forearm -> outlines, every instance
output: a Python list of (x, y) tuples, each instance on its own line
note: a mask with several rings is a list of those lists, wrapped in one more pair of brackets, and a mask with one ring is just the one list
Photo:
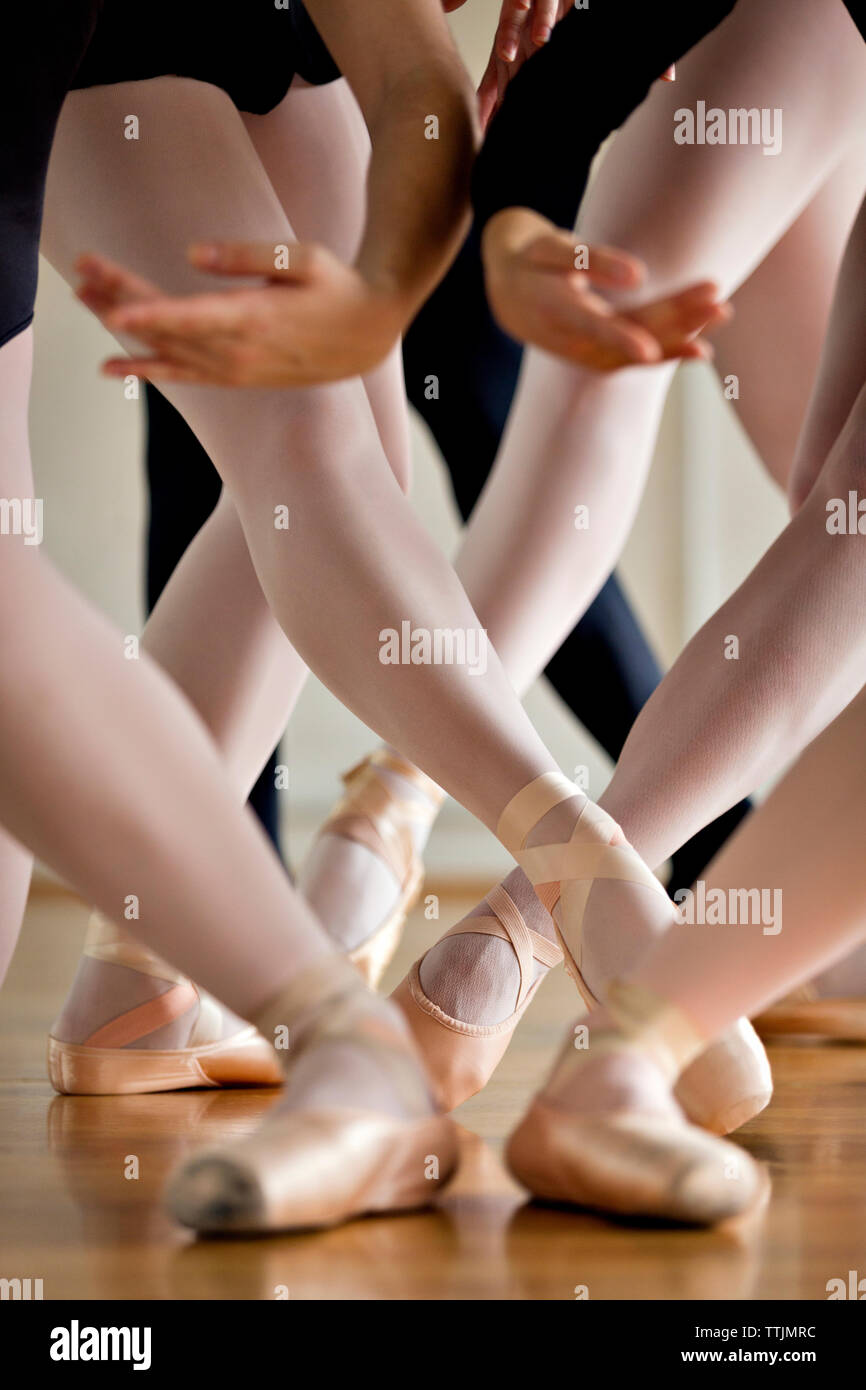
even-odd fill
[(439, 0), (382, 0), (358, 6), (357, 0), (308, 0), (308, 9), (358, 101), (371, 137), (372, 151), (368, 177), (367, 218), (356, 267), (391, 302), (404, 327), (450, 263), (468, 226), (471, 170), (479, 139), (475, 95), (450, 35)]
[[(473, 177), (473, 200), (479, 226), (503, 208), (518, 207), (537, 210), (565, 224), (564, 209), (578, 206), (596, 150), (612, 131), (618, 128), (642, 101), (658, 76), (711, 30), (732, 10), (735, 0), (664, 0), (660, 6), (637, 7), (619, 0), (604, 0), (604, 4), (569, 13), (556, 27), (548, 44), (525, 63), (506, 91), (502, 106), (492, 122)], [(561, 190), (551, 206), (551, 189)]]
[(401, 78), (384, 93), (377, 112), (368, 121), (373, 149), (368, 176), (367, 219), (356, 264), (368, 281), (396, 297), (407, 324), (449, 266), (468, 228), (471, 170), (478, 139), (472, 90), (460, 63), (428, 65)]

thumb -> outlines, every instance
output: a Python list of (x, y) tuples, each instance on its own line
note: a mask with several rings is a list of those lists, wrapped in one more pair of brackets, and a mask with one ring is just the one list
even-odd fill
[(220, 275), (257, 276), (280, 280), (294, 280), (306, 278), (310, 271), (314, 249), (297, 243), (255, 243), (230, 241), (199, 243), (190, 246), (188, 254), (189, 260), (197, 269)]

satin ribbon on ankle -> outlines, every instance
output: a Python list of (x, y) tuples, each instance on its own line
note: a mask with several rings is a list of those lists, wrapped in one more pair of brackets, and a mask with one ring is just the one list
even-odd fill
[[(566, 968), (570, 970), (589, 1008), (599, 1001), (581, 975), (582, 953), (582, 926), (592, 885), (599, 880), (616, 880), (644, 888), (666, 901), (673, 924), (674, 908), (660, 882), (624, 837), (618, 824), (560, 772), (553, 771), (540, 775), (515, 795), (502, 812), (497, 825), (497, 836), (522, 869), (553, 918), (566, 952)], [(583, 799), (569, 839), (530, 846), (526, 843), (533, 830), (550, 810), (573, 797)], [(555, 916), (555, 907), (561, 899), (560, 916)], [(611, 842), (622, 836), (620, 843)]]
[[(327, 956), (299, 974), (274, 999), (250, 1017), (260, 1033), (273, 1043), (284, 1072), (288, 1074), (303, 1052), (319, 1044), (331, 1041), (345, 1041), (375, 1054), (389, 1075), (409, 1114), (418, 1109), (423, 1115), (430, 1112), (431, 1096), (425, 1072), (412, 1040), (382, 1016), (383, 1003), (365, 984), (351, 963), (339, 955)], [(277, 1047), (275, 1035), (279, 1028), (287, 1029), (287, 1047)]]
[(709, 1040), (701, 1036), (691, 1021), (679, 1007), (662, 998), (636, 980), (612, 980), (605, 991), (604, 1005), (627, 1042), (642, 1052), (649, 1055), (672, 1084), (681, 1073), (708, 1045)]

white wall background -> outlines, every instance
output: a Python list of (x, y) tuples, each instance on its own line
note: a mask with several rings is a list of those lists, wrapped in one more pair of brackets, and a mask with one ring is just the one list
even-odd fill
[[(142, 621), (142, 534), (144, 519), (141, 405), (124, 399), (121, 385), (100, 379), (97, 364), (114, 349), (112, 341), (91, 316), (76, 303), (69, 288), (43, 263), (37, 311), (36, 361), (31, 413), (37, 495), (45, 498), (45, 548), (57, 565), (126, 632), (139, 632)], [(668, 403), (648, 489), (619, 571), (660, 658), (668, 664), (694, 629), (742, 579), (784, 523), (786, 510), (774, 485), (765, 477), (709, 367), (693, 366), (679, 373)], [(292, 774), (284, 822), (295, 858), (335, 797), (338, 776), (376, 740), (315, 681), (309, 683), (287, 734), (284, 753)], [(473, 878), (491, 875), (509, 862), (490, 835), (459, 808), (449, 804), (431, 843), (427, 864), (434, 874)], [(590, 766), (592, 795), (600, 795), (610, 771), (607, 761), (542, 682), (528, 695), (527, 708), (564, 770), (581, 763)], [(423, 428), (416, 423), (413, 433), (415, 480), (412, 500), (432, 532), (449, 553), (455, 548), (458, 526), (443, 467)], [(476, 76), (483, 68), (499, 0), (474, 0), (452, 19), (462, 51)]]

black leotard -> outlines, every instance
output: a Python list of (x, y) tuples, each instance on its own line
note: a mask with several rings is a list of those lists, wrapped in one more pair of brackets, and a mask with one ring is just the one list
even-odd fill
[(285, 8), (277, 9), (273, 0), (209, 0), (204, 4), (181, 0), (145, 0), (146, 18), (139, 23), (131, 16), (129, 0), (103, 0), (96, 30), (73, 82), (73, 88), (144, 79), (164, 74), (194, 78), (224, 88), (239, 110), (263, 115), (274, 108), (285, 96), (295, 73), (316, 86), (335, 80), (341, 75), (300, 0), (289, 0)]
[[(551, 189), (560, 188), (576, 210), (584, 190), (592, 159), (607, 136), (621, 125), (645, 97), (660, 73), (713, 30), (734, 7), (735, 0), (657, 0), (652, 4), (635, 5), (632, 0), (595, 0), (585, 9), (571, 11), (555, 28), (548, 44), (524, 64), (508, 88), (506, 99), (492, 122), (474, 168), (473, 197), (478, 229), (497, 211), (510, 206), (542, 208), (549, 202)], [(852, 19), (866, 39), (866, 0), (844, 0)], [(780, 40), (784, 37), (786, 4), (778, 0)], [(573, 218), (560, 216), (555, 219), (563, 226), (571, 226)]]
[(48, 159), (60, 110), (69, 89), (172, 75), (190, 77), (222, 87), (241, 110), (264, 115), (284, 98), (295, 73), (314, 85), (328, 83), (340, 75), (300, 0), (288, 0), (288, 8), (278, 10), (273, 0), (147, 0), (137, 8), (132, 0), (23, 0), (2, 17), (4, 52), (13, 56), (0, 87), (0, 347), (31, 323), (36, 290), (39, 240)]

